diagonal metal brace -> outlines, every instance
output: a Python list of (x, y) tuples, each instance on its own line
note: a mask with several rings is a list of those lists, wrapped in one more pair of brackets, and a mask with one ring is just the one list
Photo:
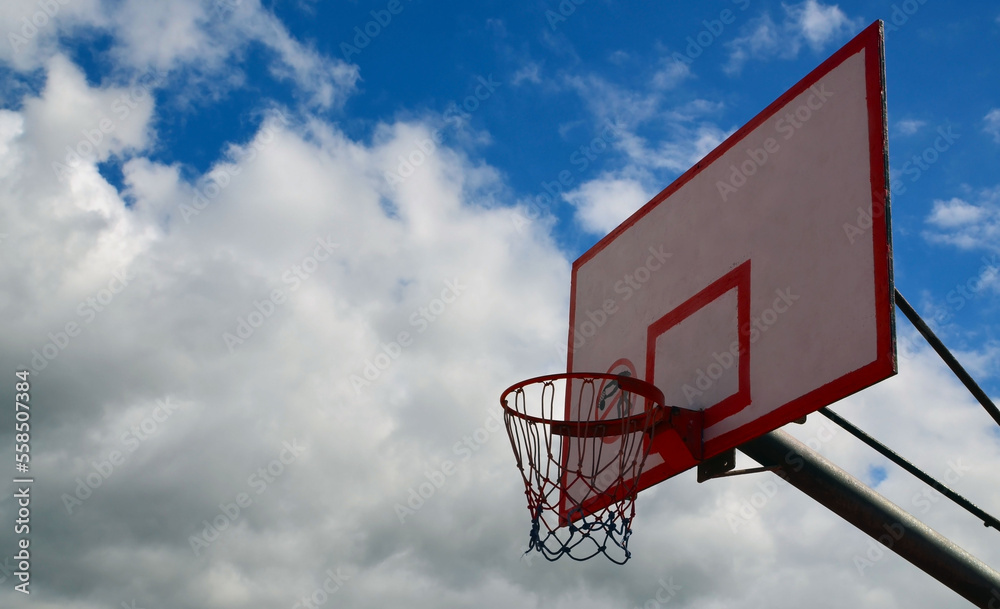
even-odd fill
[(965, 369), (901, 294), (897, 288), (894, 292), (895, 303), (913, 325), (937, 353), (951, 370), (996, 422), (1000, 426), (1000, 411), (985, 392)]

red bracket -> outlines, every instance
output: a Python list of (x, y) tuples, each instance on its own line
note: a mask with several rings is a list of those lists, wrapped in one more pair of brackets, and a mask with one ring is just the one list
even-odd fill
[(657, 419), (649, 435), (654, 436), (668, 429), (675, 431), (680, 437), (694, 459), (702, 462), (704, 453), (703, 449), (704, 411), (687, 409), (674, 406), (657, 407)]

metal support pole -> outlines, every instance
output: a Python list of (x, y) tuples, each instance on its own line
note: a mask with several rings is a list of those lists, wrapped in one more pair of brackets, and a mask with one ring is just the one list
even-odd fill
[(778, 466), (776, 473), (800, 490), (977, 606), (986, 609), (1000, 609), (1000, 574), (908, 513), (783, 431), (776, 430), (740, 446), (740, 450), (764, 466)]
[(967, 499), (939, 482), (893, 451), (883, 444), (825, 406), (818, 411), (831, 420), (896, 464), (983, 521), (985, 527), (993, 527), (1000, 532), (1000, 520), (987, 513)]

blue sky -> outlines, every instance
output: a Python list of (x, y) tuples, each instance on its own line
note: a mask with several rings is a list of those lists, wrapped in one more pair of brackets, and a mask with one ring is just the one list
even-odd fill
[[(563, 368), (571, 262), (871, 22), (884, 19), (896, 285), (994, 398), (1000, 393), (1000, 99), (1000, 10), (991, 3), (724, 0), (700, 3), (354, 1), (328, 2), (47, 0), (8, 2), (0, 11), (0, 302), (5, 336), (0, 371), (33, 370), (33, 474), (38, 478), (32, 600), (3, 586), (3, 606), (108, 607), (289, 607), (324, 584), (328, 570), (349, 575), (327, 602), (339, 606), (643, 606), (669, 578), (676, 607), (784, 606), (937, 607), (954, 602), (954, 594), (892, 555), (872, 560), (867, 538), (787, 487), (748, 477), (699, 485), (685, 474), (639, 497), (633, 563), (623, 569), (524, 561), (528, 520), (508, 444), (492, 423), (500, 390), (517, 380)], [(837, 405), (838, 411), (993, 513), (1000, 512), (997, 427), (898, 315), (900, 375)], [(1000, 565), (994, 534), (840, 432), (829, 441), (824, 422), (811, 419), (792, 432), (995, 567)], [(417, 508), (406, 502), (448, 462), (455, 467)], [(243, 491), (254, 501), (231, 519), (222, 508)], [(227, 530), (200, 548), (217, 517)], [(5, 487), (0, 515), (12, 516), (11, 487)], [(3, 454), (13, 453), (13, 435), (4, 433)], [(103, 476), (115, 450), (125, 459)], [(268, 483), (257, 473), (275, 462)], [(0, 543), (15, 543), (6, 525)]]
[[(266, 8), (304, 45), (330, 60), (347, 59), (358, 75), (354, 89), (332, 108), (309, 108), (356, 140), (368, 143), (380, 122), (441, 116), (474, 93), (480, 77), (494, 78), (499, 87), (470, 114), (463, 133), (444, 131), (445, 143), (503, 174), (502, 202), (540, 196), (563, 168), (573, 171), (573, 182), (565, 191), (602, 176), (636, 173), (647, 194), (658, 191), (707, 150), (691, 141), (699, 134), (712, 143), (744, 123), (862, 27), (879, 17), (887, 21), (886, 49), (897, 280), (901, 289), (928, 308), (948, 307), (947, 296), (960, 281), (994, 265), (988, 238), (977, 247), (955, 248), (930, 239), (934, 202), (958, 198), (974, 205), (992, 202), (989, 166), (996, 153), (996, 117), (987, 118), (996, 105), (996, 70), (992, 42), (999, 23), (970, 7), (960, 12), (940, 3), (844, 5), (835, 10), (815, 4), (816, 31), (805, 31), (806, 9), (793, 5), (741, 2), (676, 7), (650, 15), (647, 7), (624, 7), (592, 2), (561, 11), (543, 3), (513, 8), (501, 3), (438, 5), (401, 1), (399, 15), (378, 4), (280, 3)], [(275, 78), (266, 64), (276, 61), (275, 52), (256, 41), (246, 41), (225, 60), (228, 78), (239, 78), (240, 86), (212, 83), (221, 90), (201, 96), (185, 87), (158, 89), (156, 99), (170, 114), (156, 117), (157, 140), (149, 158), (180, 166), (189, 179), (208, 171), (228, 143), (246, 141), (260, 125), (262, 108), (274, 104), (297, 106), (303, 97), (288, 80)], [(652, 146), (668, 144), (681, 148), (669, 159), (633, 158), (618, 149), (594, 154), (585, 167), (572, 155), (601, 133), (601, 121), (617, 114), (627, 114), (631, 132)], [(64, 40), (67, 52), (95, 86), (121, 75), (108, 57), (113, 41), (105, 32), (85, 30)], [(572, 204), (560, 199), (549, 209), (560, 221), (554, 232), (570, 257), (581, 254), (598, 235), (581, 235)], [(980, 345), (996, 340), (995, 309), (983, 300), (954, 313), (971, 320), (965, 331), (977, 331)], [(933, 145), (941, 128), (961, 139), (930, 166), (912, 159)], [(222, 21), (242, 4), (219, 3), (205, 16)], [(104, 171), (120, 187), (120, 171), (112, 161)], [(23, 74), (38, 89), (41, 74)], [(730, 10), (732, 22), (723, 25), (719, 14)], [(376, 29), (374, 11), (388, 21)], [(181, 81), (195, 77), (181, 73), (172, 77)], [(367, 25), (372, 36), (358, 34)]]

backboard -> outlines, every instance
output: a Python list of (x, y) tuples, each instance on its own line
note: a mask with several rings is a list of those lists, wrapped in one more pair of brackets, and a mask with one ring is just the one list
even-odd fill
[[(717, 455), (895, 374), (896, 366), (887, 169), (882, 23), (876, 21), (580, 257), (573, 265), (568, 353), (568, 372), (606, 372), (638, 377), (659, 387), (669, 405), (704, 411), (703, 454), (693, 456), (675, 432), (657, 434), (639, 483), (640, 491), (692, 467), (701, 459)], [(567, 395), (567, 419), (578, 408)]]

